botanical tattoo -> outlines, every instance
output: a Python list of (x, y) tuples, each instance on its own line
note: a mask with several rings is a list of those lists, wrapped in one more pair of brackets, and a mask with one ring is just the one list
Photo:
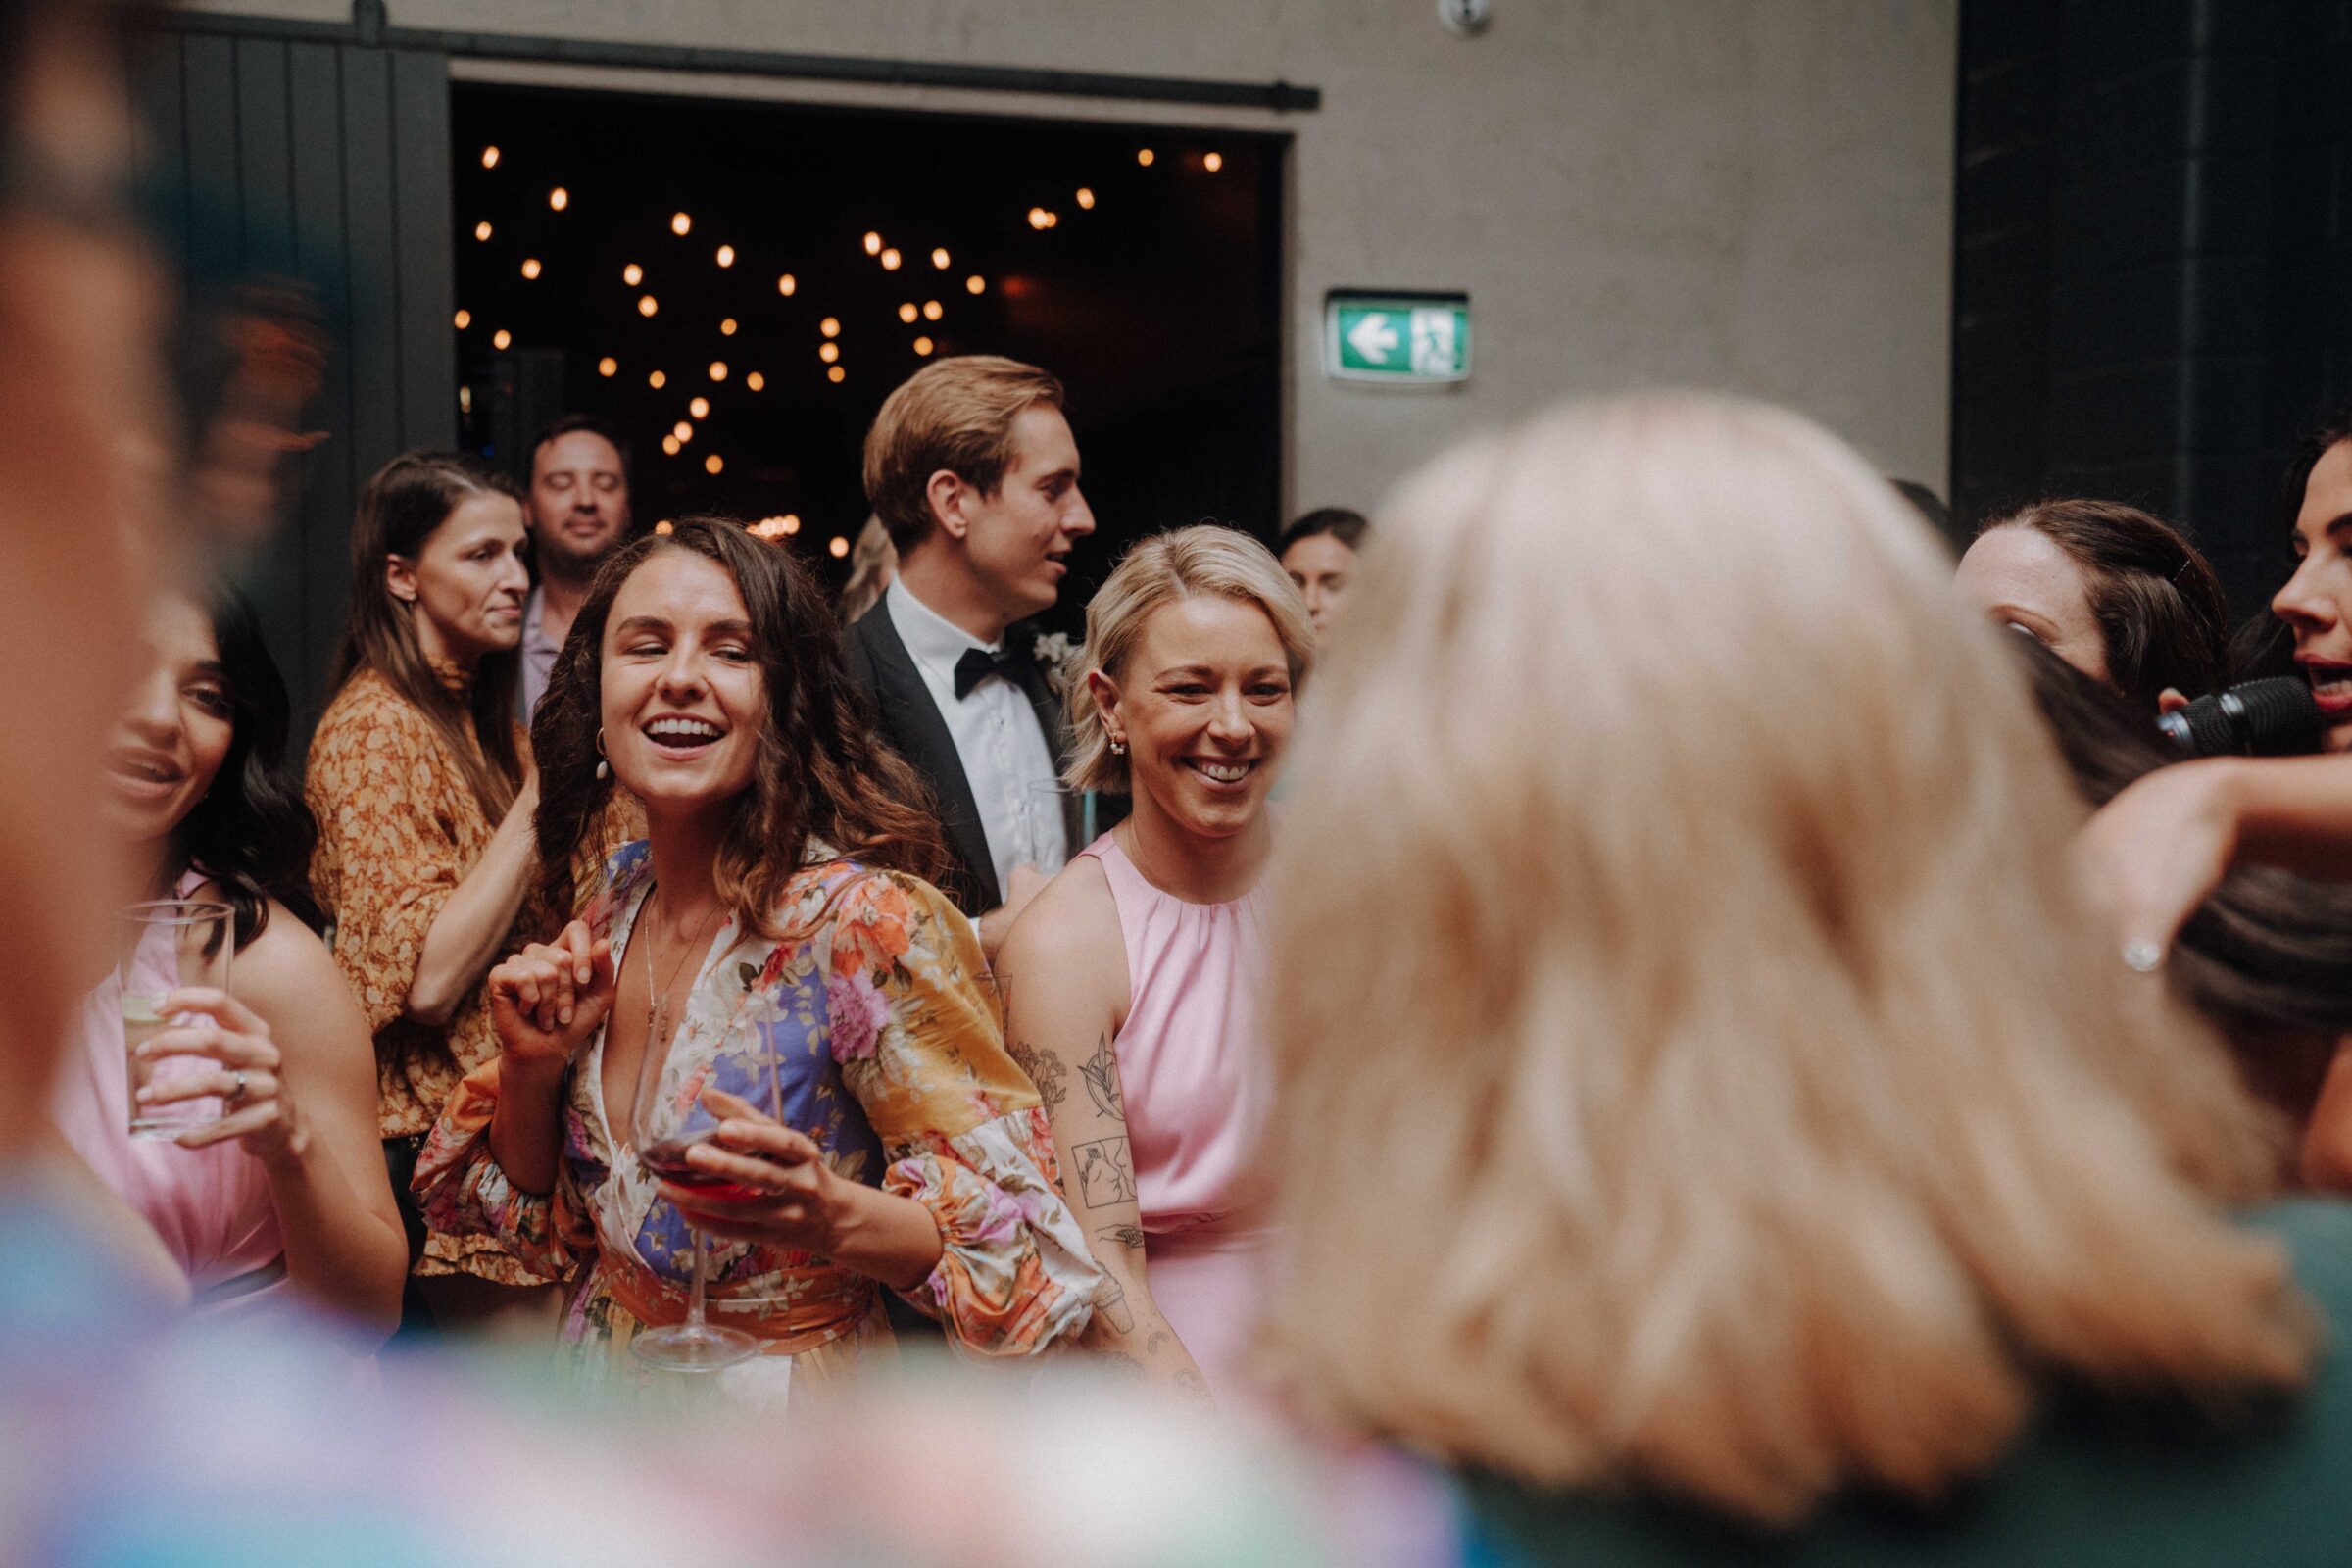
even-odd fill
[(1164, 1346), (1172, 1342), (1172, 1335), (1164, 1330), (1155, 1330), (1147, 1339), (1146, 1349), (1148, 1354), (1156, 1356)]
[(1085, 1205), (1091, 1209), (1136, 1200), (1137, 1196), (1128, 1138), (1114, 1137), (1076, 1146), (1079, 1185)]
[(1098, 1052), (1081, 1065), (1088, 1092), (1100, 1113), (1124, 1120), (1123, 1097), (1114, 1056), (1107, 1034), (1100, 1038)]
[(1044, 1052), (1024, 1041), (1016, 1040), (1007, 1045), (1007, 1054), (1036, 1086), (1045, 1109), (1050, 1116), (1056, 1112), (1067, 1098), (1065, 1081), (1067, 1068), (1059, 1057)]
[(1187, 1399), (1205, 1403), (1209, 1401), (1209, 1396), (1204, 1381), (1199, 1372), (1189, 1367), (1180, 1367), (1173, 1373), (1173, 1380), (1179, 1395)]
[(1096, 1295), (1096, 1305), (1099, 1312), (1120, 1333), (1131, 1333), (1134, 1327), (1134, 1318), (1123, 1288), (1116, 1279), (1106, 1273)]
[(1145, 1249), (1147, 1237), (1139, 1225), (1123, 1224), (1105, 1227), (1095, 1232), (1097, 1236), (1113, 1242), (1122, 1247), (1135, 1250)]

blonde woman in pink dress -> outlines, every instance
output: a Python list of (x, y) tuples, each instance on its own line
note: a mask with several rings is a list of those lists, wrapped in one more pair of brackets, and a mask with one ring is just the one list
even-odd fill
[[(383, 1339), (396, 1323), (407, 1251), (375, 1135), (374, 1062), (365, 1023), (323, 943), (308, 926), (307, 861), (314, 830), (297, 794), (280, 772), (288, 721), (286, 693), (248, 606), (223, 591), (208, 606), (172, 594), (153, 605), (145, 626), (152, 667), (112, 736), (101, 796), (117, 840), (141, 858), (151, 896), (228, 905), (236, 934), (227, 992), (179, 991), (171, 1009), (205, 1021), (165, 1030), (154, 1043), (201, 1063), (158, 1085), (165, 1098), (219, 1102), (220, 1120), (167, 1142), (131, 1139), (121, 973), (109, 974), (84, 996), (76, 1036), (51, 1089), (51, 1120), (79, 1158), (144, 1220), (182, 1273), (197, 1307), (231, 1313), (264, 1309), (291, 1295), (337, 1312), (362, 1338)], [(137, 989), (170, 989), (172, 969), (168, 935), (128, 956), (129, 981)]]
[(1051, 1119), (1066, 1195), (1107, 1275), (1086, 1342), (1097, 1352), (1136, 1364), (1153, 1384), (1183, 1395), (1227, 1397), (1247, 1389), (1242, 1366), (1269, 1233), (1271, 1194), (1262, 1153), (1269, 1076), (1257, 1025), (1264, 947), (1260, 884), (1274, 844), (1266, 801), (1293, 726), (1295, 696), (1312, 658), (1312, 633), (1300, 595), (1263, 546), (1236, 530), (1204, 524), (1144, 540), (1131, 550), (1090, 605), (1084, 658), (1067, 697), (1078, 746), (1067, 776), (1072, 787), (1128, 793), (1133, 812), (1060, 872), (1016, 923), (998, 961), (1011, 1054), (1039, 1086)]

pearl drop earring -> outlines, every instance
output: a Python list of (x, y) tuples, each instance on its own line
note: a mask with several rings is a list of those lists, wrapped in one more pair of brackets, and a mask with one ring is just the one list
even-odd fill
[(604, 744), (604, 731), (600, 725), (596, 739), (596, 744), (600, 759), (595, 770), (595, 778), (600, 781), (608, 779), (610, 775), (609, 761), (605, 759)]

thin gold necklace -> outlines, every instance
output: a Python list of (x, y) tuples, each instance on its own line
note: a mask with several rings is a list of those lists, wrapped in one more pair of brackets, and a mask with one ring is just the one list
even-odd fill
[[(690, 939), (673, 961), (667, 985), (657, 990), (653, 950), (659, 939), (659, 922), (654, 916), (653, 906), (659, 895), (658, 882), (648, 892), (645, 913), (650, 928), (646, 952), (646, 970), (648, 993), (648, 1049), (652, 1050), (655, 1042), (662, 1042), (665, 1051), (670, 995), (674, 990), (688, 956), (695, 951), (695, 943)], [(710, 918), (707, 914), (698, 933), (707, 944)]]

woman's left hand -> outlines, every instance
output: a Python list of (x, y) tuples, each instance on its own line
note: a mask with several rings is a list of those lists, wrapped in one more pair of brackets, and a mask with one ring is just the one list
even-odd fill
[(666, 1183), (660, 1184), (662, 1196), (678, 1206), (697, 1228), (723, 1239), (776, 1246), (831, 1257), (838, 1247), (851, 1204), (870, 1190), (837, 1176), (823, 1160), (821, 1150), (808, 1137), (775, 1121), (740, 1098), (717, 1090), (705, 1090), (700, 1103), (722, 1118), (712, 1139), (691, 1146), (685, 1157), (698, 1168), (759, 1195), (700, 1192)]
[(242, 1142), (247, 1152), (266, 1162), (298, 1159), (308, 1150), (309, 1132), (296, 1104), (288, 1098), (282, 1076), (282, 1057), (267, 1023), (239, 1000), (216, 988), (191, 988), (169, 993), (159, 1009), (167, 1016), (199, 1014), (209, 1021), (177, 1024), (161, 1031), (138, 1049), (144, 1061), (170, 1056), (203, 1056), (218, 1064), (218, 1070), (189, 1074), (177, 1081), (151, 1085), (140, 1093), (141, 1104), (151, 1107), (210, 1097), (221, 1097), (224, 1109), (220, 1120), (176, 1136), (180, 1148), (199, 1149), (233, 1138)]

